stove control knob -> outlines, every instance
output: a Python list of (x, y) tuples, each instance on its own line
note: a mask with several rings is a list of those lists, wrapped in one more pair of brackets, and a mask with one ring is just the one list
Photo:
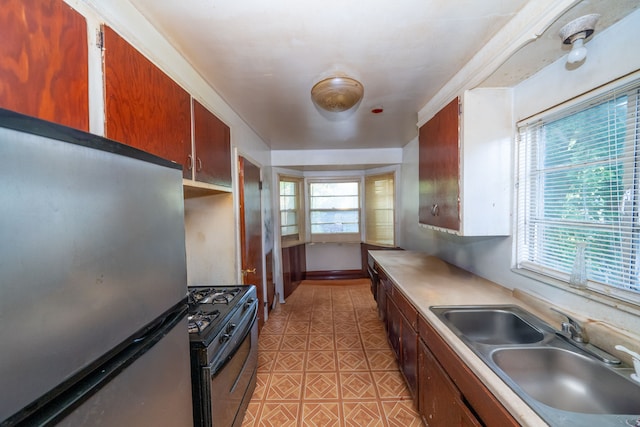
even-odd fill
[(220, 338), (219, 342), (222, 343), (223, 343), (229, 340), (230, 339), (230, 335), (225, 333)]
[(235, 329), (237, 325), (234, 323), (230, 323), (227, 327), (227, 331), (229, 334)]
[(245, 304), (245, 309), (246, 309), (250, 308), (255, 300), (254, 298), (249, 298)]

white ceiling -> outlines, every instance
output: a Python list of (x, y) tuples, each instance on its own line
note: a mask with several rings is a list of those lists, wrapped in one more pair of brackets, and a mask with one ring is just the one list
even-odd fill
[[(189, 0), (129, 0), (175, 46), (203, 77), (273, 150), (403, 147), (417, 135), (417, 113), (475, 53), (517, 13), (529, 0), (371, 0), (360, 2), (350, 0)], [(365, 89), (364, 99), (355, 110), (331, 116), (320, 113), (311, 102), (310, 89), (316, 82), (334, 73), (345, 73), (361, 81)], [(553, 27), (537, 41), (525, 47), (532, 52), (515, 55), (488, 79), (492, 85), (511, 85), (564, 54), (557, 34), (558, 28)], [(556, 26), (585, 13), (602, 12), (605, 27), (639, 6), (637, 0), (585, 0), (559, 20)], [(378, 107), (385, 109), (382, 114), (372, 114), (371, 110)]]

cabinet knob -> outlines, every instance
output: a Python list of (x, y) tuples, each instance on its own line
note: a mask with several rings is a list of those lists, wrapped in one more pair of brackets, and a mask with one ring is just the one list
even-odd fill
[(433, 204), (431, 210), (432, 217), (433, 216), (438, 216), (439, 214), (439, 208), (438, 204)]
[(256, 273), (256, 268), (251, 269), (241, 270), (242, 275), (251, 274), (249, 273), (254, 274)]

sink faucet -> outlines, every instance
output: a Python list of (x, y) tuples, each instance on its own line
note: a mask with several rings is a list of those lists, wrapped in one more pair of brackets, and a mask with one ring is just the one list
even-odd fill
[(567, 320), (566, 322), (562, 322), (561, 326), (562, 330), (555, 333), (559, 336), (567, 341), (574, 346), (579, 348), (607, 364), (618, 365), (621, 363), (619, 359), (599, 348), (593, 345), (588, 343), (588, 338), (586, 332), (581, 324), (575, 319), (560, 310), (550, 307), (550, 309), (564, 316)]
[(567, 318), (567, 322), (562, 322), (561, 327), (562, 327), (562, 331), (567, 337), (576, 342), (585, 344), (588, 343), (588, 339), (586, 333), (580, 323), (572, 317), (561, 311), (552, 307), (550, 309), (558, 313)]

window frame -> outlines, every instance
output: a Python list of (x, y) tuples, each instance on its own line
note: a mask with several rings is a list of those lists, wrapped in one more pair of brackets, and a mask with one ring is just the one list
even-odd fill
[[(304, 178), (283, 174), (278, 174), (278, 218), (281, 247), (286, 247), (295, 246), (306, 242), (305, 215), (305, 201)], [(282, 196), (280, 186), (281, 188), (281, 182), (290, 182), (295, 184), (297, 189), (296, 200), (296, 206), (295, 211), (297, 219), (298, 230), (298, 234), (291, 234), (283, 235), (282, 232), (283, 227), (282, 220), (282, 214), (283, 212), (281, 200)]]
[[(397, 201), (396, 196), (396, 175), (395, 171), (389, 171), (387, 172), (382, 172), (365, 175), (364, 180), (364, 199), (363, 203), (364, 207), (364, 242), (371, 245), (389, 247), (396, 247), (396, 205)], [(380, 180), (381, 179), (390, 179), (392, 191), (391, 197), (392, 201), (391, 214), (391, 243), (383, 242), (379, 240), (373, 240), (378, 236), (377, 232), (373, 237), (370, 232), (370, 228), (376, 228), (379, 226), (372, 217), (376, 211), (385, 210), (390, 210), (387, 208), (375, 208), (371, 206), (373, 202), (368, 199), (369, 195), (369, 186), (372, 181)]]
[[(556, 270), (547, 265), (537, 264), (526, 259), (522, 254), (531, 249), (532, 242), (527, 242), (527, 234), (531, 225), (527, 223), (529, 217), (528, 208), (531, 196), (540, 200), (544, 198), (543, 188), (537, 192), (529, 191), (526, 179), (532, 175), (531, 166), (526, 160), (532, 155), (531, 143), (523, 148), (522, 136), (529, 126), (534, 126), (538, 123), (553, 123), (609, 101), (618, 96), (630, 94), (629, 100), (633, 100), (632, 104), (633, 111), (628, 111), (624, 122), (628, 124), (625, 139), (625, 145), (631, 145), (636, 153), (624, 164), (629, 166), (634, 177), (634, 190), (633, 198), (636, 208), (633, 215), (632, 228), (636, 230), (633, 235), (635, 250), (627, 256), (626, 261), (632, 263), (637, 262), (640, 256), (640, 249), (637, 244), (639, 235), (640, 221), (638, 214), (640, 176), (640, 75), (636, 75), (615, 81), (517, 123), (516, 138), (517, 143), (516, 156), (516, 205), (513, 267), (515, 271), (568, 290), (586, 295), (617, 299), (640, 306), (640, 291), (624, 289), (610, 284), (589, 280), (585, 289), (577, 289), (569, 287), (569, 278), (570, 274)], [(531, 133), (525, 136), (535, 140)], [(587, 225), (584, 230), (593, 229)], [(625, 169), (625, 174), (630, 172)]]
[[(308, 178), (305, 187), (306, 193), (305, 198), (306, 202), (306, 216), (308, 225), (307, 232), (307, 241), (313, 243), (360, 243), (364, 240), (362, 239), (363, 227), (363, 202), (362, 190), (363, 186), (362, 177), (344, 176), (346, 177), (318, 178), (320, 177)], [(358, 187), (358, 208), (356, 210), (358, 214), (358, 231), (351, 233), (312, 233), (312, 226), (311, 213), (319, 209), (312, 209), (312, 205), (311, 186), (317, 183), (356, 183)]]

